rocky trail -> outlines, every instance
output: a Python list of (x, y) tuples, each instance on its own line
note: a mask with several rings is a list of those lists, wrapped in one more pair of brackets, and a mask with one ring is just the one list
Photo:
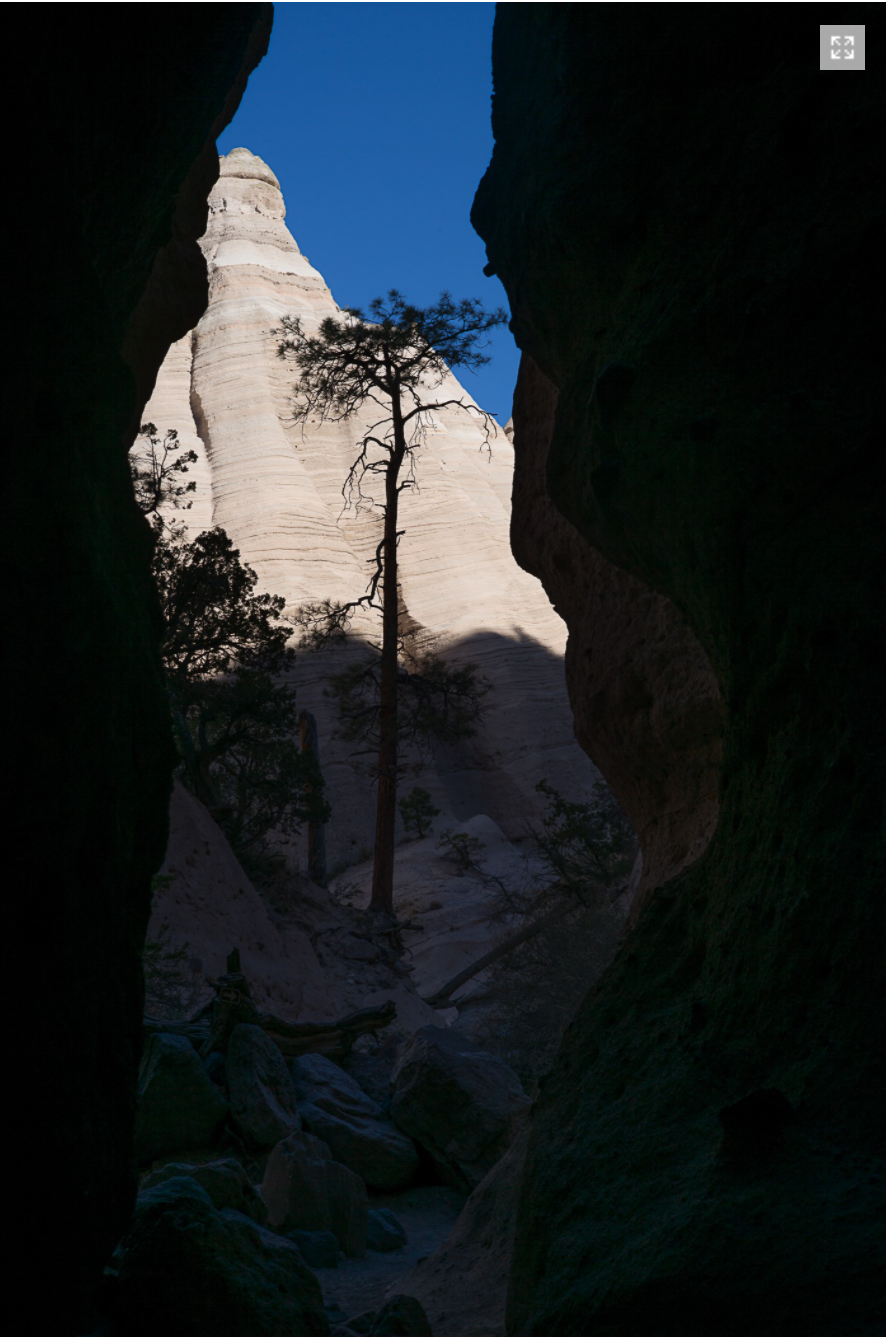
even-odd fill
[(464, 1193), (446, 1186), (423, 1186), (400, 1192), (370, 1197), (371, 1208), (386, 1208), (392, 1212), (405, 1231), (406, 1241), (402, 1246), (385, 1252), (369, 1250), (364, 1258), (344, 1258), (338, 1266), (315, 1269), (323, 1292), (324, 1307), (333, 1330), (368, 1312), (379, 1310), (388, 1296), (398, 1293), (398, 1280), (416, 1266), (425, 1262), (448, 1238), (467, 1199)]
[(370, 863), (355, 864), (332, 892), (287, 868), (273, 888), (260, 890), (250, 881), (215, 821), (194, 797), (178, 785), (173, 796), (169, 845), (148, 934), (187, 947), (193, 989), (186, 1019), (149, 1011), (139, 1082), (136, 1146), (141, 1172), (136, 1214), (106, 1277), (105, 1333), (290, 1334), (503, 1335), (505, 1294), (529, 1104), (515, 1072), (490, 1050), (483, 1020), (489, 995), (483, 975), (469, 980), (448, 1009), (432, 1009), (427, 998), (510, 932), (512, 918), (496, 910), (502, 888), (521, 889), (538, 876), (537, 861), (481, 814), (462, 825), (479, 854), (471, 866), (452, 860), (433, 835), (397, 846), (397, 934), (392, 938), (367, 909)]
[[(256, 943), (226, 955), (227, 971), (204, 979), (211, 995), (188, 1020), (146, 1017), (136, 1119), (136, 1153), (141, 1170), (135, 1216), (105, 1275), (101, 1334), (499, 1334), (487, 1316), (479, 1333), (462, 1315), (451, 1333), (446, 1320), (465, 1310), (460, 1286), (491, 1246), (474, 1232), (471, 1192), (486, 1186), (525, 1126), (530, 1104), (516, 1075), (503, 1061), (448, 1024), (455, 1011), (437, 1012), (423, 1003), (400, 954), (370, 952), (375, 941), (365, 911), (340, 907), (324, 890), (302, 888), (285, 915), (277, 914), (231, 863), (226, 845), (189, 801), (190, 823), (201, 822), (200, 862), (173, 855), (189, 873), (214, 871), (216, 890), (237, 884), (230, 911), (207, 935), (250, 926), (278, 942), (279, 968)], [(320, 1007), (311, 1021), (293, 1020), (295, 996), (282, 994), (276, 983), (285, 975), (299, 993), (298, 961)], [(458, 1226), (456, 1258), (439, 1259)], [(172, 885), (187, 902), (188, 883), (178, 878)]]

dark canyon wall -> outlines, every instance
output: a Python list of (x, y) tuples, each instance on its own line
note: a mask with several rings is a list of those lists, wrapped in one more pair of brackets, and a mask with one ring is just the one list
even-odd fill
[[(694, 6), (689, 23), (675, 6), (500, 5), (494, 34), (494, 157), (475, 200), (474, 220), (508, 292), (524, 363), (515, 409), (516, 507), (531, 519), (532, 477), (546, 476), (548, 497), (516, 546), (518, 557), (540, 575), (571, 627), (570, 691), (584, 742), (642, 829), (684, 795), (684, 823), (617, 959), (582, 1008), (536, 1105), (510, 1290), (509, 1325), (516, 1334), (878, 1334), (886, 1327), (884, 1233), (883, 778), (886, 714), (882, 705), (884, 548), (879, 295), (873, 281), (883, 224), (883, 94), (871, 80), (827, 80), (814, 64), (814, 33), (802, 35), (788, 6), (767, 9), (765, 41), (755, 39), (744, 7)], [(682, 843), (688, 854), (681, 873), (669, 861)]]
[(629, 892), (632, 920), (638, 915), (650, 891), (701, 857), (717, 823), (719, 767), (722, 749), (722, 704), (715, 676), (701, 646), (671, 601), (607, 560), (555, 506), (547, 490), (546, 467), (556, 416), (557, 390), (527, 354), (523, 354), (513, 405), (515, 464), (511, 537), (513, 551), (521, 565), (539, 577), (570, 632), (564, 664), (577, 738), (606, 777), (641, 839), (642, 867)]
[[(7, 1152), (24, 1181), (23, 1207), (8, 1242), (9, 1309), (23, 1333), (70, 1334), (88, 1330), (95, 1288), (133, 1204), (132, 1121), (142, 1013), (140, 951), (149, 913), (150, 881), (165, 848), (172, 757), (159, 664), (160, 623), (149, 573), (149, 533), (132, 500), (126, 452), (165, 349), (195, 324), (206, 304), (206, 269), (195, 241), (205, 228), (207, 192), (218, 175), (215, 136), (229, 121), (270, 36), (271, 6), (258, 4), (163, 6), (7, 6), (6, 142), (14, 183), (7, 205), (5, 453), (2, 534), (5, 593), (6, 960), (13, 970), (6, 997), (23, 1021), (6, 1032), (7, 1109), (14, 1094), (15, 1132)], [(44, 1260), (43, 1283), (34, 1288), (35, 1251)]]

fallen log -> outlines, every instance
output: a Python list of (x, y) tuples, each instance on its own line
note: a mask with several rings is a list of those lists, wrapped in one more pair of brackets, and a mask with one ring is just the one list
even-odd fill
[(396, 1008), (393, 1002), (354, 1012), (336, 1021), (324, 1022), (290, 1022), (260, 1011), (254, 1005), (247, 979), (239, 970), (239, 952), (233, 951), (228, 960), (229, 971), (220, 978), (209, 983), (216, 989), (215, 999), (207, 1004), (191, 1020), (167, 1021), (144, 1017), (144, 1034), (169, 1033), (187, 1037), (203, 1058), (215, 1051), (226, 1052), (231, 1032), (238, 1023), (249, 1023), (261, 1027), (286, 1057), (296, 1057), (310, 1052), (322, 1054), (334, 1060), (344, 1059), (350, 1052), (357, 1037), (366, 1034), (374, 1035), (391, 1024), (396, 1017)]
[(319, 1053), (336, 1060), (348, 1056), (357, 1037), (367, 1034), (377, 1036), (378, 1031), (390, 1025), (396, 1017), (396, 1006), (390, 1001), (380, 1006), (358, 1011), (332, 1023), (314, 1023), (310, 1022), (290, 1023), (265, 1014), (258, 1021), (284, 1055), (296, 1057), (309, 1052)]
[(255, 1023), (266, 1032), (286, 1057), (295, 1057), (311, 1052), (322, 1054), (334, 1060), (342, 1059), (349, 1054), (357, 1038), (365, 1034), (376, 1035), (396, 1018), (396, 1008), (392, 1001), (381, 1006), (357, 1012), (336, 1021), (292, 1023), (264, 1013), (226, 1010), (210, 1027), (209, 1021), (166, 1021), (144, 1017), (145, 1036), (156, 1033), (170, 1033), (187, 1037), (204, 1058), (214, 1051), (226, 1051), (231, 1031), (240, 1022)]

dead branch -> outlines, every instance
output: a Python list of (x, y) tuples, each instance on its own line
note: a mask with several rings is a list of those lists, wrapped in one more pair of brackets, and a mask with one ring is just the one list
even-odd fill
[(571, 900), (562, 904), (543, 916), (516, 932), (459, 973), (431, 996), (423, 998), (425, 1003), (437, 1009), (446, 1009), (453, 1003), (451, 999), (454, 992), (486, 968), (540, 933), (571, 910), (574, 905)]
[(393, 1002), (358, 1011), (332, 1022), (291, 1022), (257, 1010), (252, 1000), (248, 982), (242, 973), (234, 971), (211, 983), (216, 988), (216, 998), (188, 1021), (168, 1021), (145, 1017), (143, 1023), (145, 1037), (162, 1032), (186, 1037), (205, 1059), (213, 1051), (226, 1052), (232, 1030), (241, 1022), (261, 1026), (285, 1057), (296, 1057), (313, 1051), (339, 1061), (348, 1055), (358, 1037), (365, 1034), (376, 1035), (396, 1019), (396, 1008)]

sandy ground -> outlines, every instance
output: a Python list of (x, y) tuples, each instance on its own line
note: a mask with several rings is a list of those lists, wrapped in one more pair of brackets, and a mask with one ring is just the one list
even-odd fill
[(464, 1193), (445, 1186), (425, 1186), (396, 1193), (370, 1194), (371, 1207), (390, 1209), (402, 1225), (407, 1235), (407, 1242), (402, 1248), (386, 1253), (368, 1251), (364, 1258), (346, 1258), (335, 1268), (314, 1269), (323, 1290), (324, 1303), (332, 1327), (362, 1313), (379, 1308), (396, 1280), (440, 1246), (448, 1236), (466, 1200)]

